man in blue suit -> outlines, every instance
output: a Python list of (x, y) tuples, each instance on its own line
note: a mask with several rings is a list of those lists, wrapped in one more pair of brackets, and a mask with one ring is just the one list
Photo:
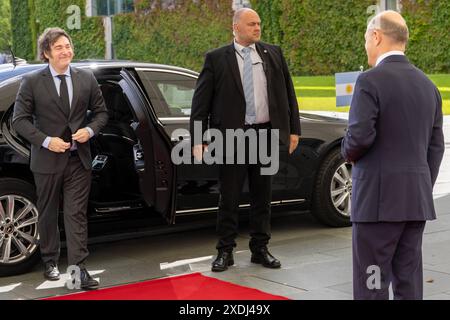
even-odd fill
[(391, 282), (395, 299), (423, 299), (422, 238), (426, 221), (436, 219), (432, 193), (444, 152), (442, 101), (438, 90), (425, 74), (410, 63), (404, 54), (409, 36), (408, 27), (401, 15), (393, 11), (385, 11), (373, 18), (369, 23), (365, 37), (369, 65), (374, 67), (361, 74), (357, 81), (350, 111), (348, 131), (342, 143), (342, 154), (347, 161), (354, 163), (352, 175), (353, 185), (351, 218), (353, 225), (353, 286), (355, 299), (389, 299), (388, 289)]

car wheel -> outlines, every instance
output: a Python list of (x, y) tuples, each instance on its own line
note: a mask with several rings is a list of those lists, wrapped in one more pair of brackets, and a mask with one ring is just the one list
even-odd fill
[(313, 197), (313, 214), (324, 224), (334, 227), (345, 227), (351, 225), (350, 219), (351, 205), (352, 182), (351, 173), (351, 164), (346, 163), (340, 153), (340, 148), (335, 148), (327, 155), (322, 164), (317, 175)]
[(33, 185), (25, 181), (13, 178), (0, 178), (0, 276), (9, 276), (24, 273), (36, 264), (40, 258), (38, 242), (39, 241), (38, 226), (38, 211), (36, 207), (36, 196), (35, 189)]

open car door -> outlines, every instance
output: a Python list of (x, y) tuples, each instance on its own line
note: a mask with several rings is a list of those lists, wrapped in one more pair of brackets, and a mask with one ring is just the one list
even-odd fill
[(135, 168), (139, 177), (140, 189), (146, 204), (152, 207), (166, 219), (169, 224), (175, 223), (176, 193), (176, 174), (175, 167), (171, 160), (171, 142), (150, 106), (133, 75), (127, 69), (122, 69), (121, 73), (122, 79), (119, 83), (137, 121), (131, 124), (135, 132), (139, 142), (134, 146), (134, 158)]

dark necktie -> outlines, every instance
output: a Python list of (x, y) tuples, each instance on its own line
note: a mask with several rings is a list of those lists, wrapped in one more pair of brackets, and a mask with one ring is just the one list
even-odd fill
[(61, 80), (60, 87), (60, 96), (63, 108), (67, 116), (69, 116), (70, 112), (70, 104), (68, 90), (66, 79), (66, 75), (58, 75), (57, 77)]
[[(64, 111), (67, 117), (69, 117), (70, 111), (70, 104), (68, 90), (66, 79), (66, 75), (58, 75), (57, 77), (61, 80), (60, 87), (60, 97), (63, 108)], [(72, 139), (71, 137), (72, 133), (68, 126), (64, 132), (62, 137), (61, 138), (66, 142), (72, 143)]]

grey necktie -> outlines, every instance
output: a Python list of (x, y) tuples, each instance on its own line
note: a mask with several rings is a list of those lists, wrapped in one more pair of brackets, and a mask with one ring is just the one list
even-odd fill
[(245, 122), (248, 124), (254, 124), (256, 120), (255, 99), (254, 93), (253, 74), (253, 65), (251, 57), (251, 48), (247, 47), (242, 49), (243, 54), (244, 54), (243, 58), (244, 62), (243, 71), (243, 86), (246, 103), (246, 113)]

